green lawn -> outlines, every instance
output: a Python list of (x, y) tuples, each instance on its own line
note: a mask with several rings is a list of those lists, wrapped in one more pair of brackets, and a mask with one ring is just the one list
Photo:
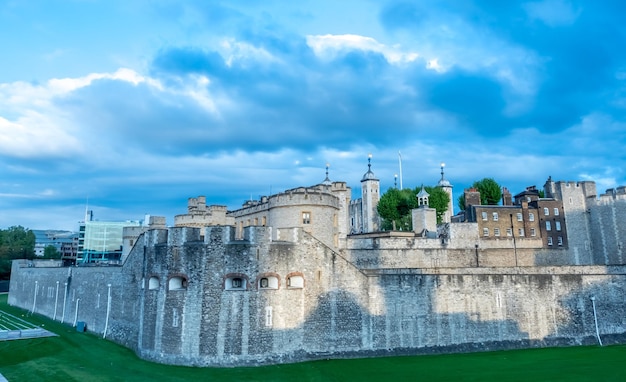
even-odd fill
[(0, 342), (0, 372), (10, 381), (208, 381), (390, 381), (519, 381), (626, 381), (626, 346), (558, 348), (432, 356), (396, 357), (369, 359), (319, 361), (267, 367), (222, 369), (167, 366), (139, 360), (132, 351), (96, 336), (86, 333), (79, 333), (73, 328), (37, 315), (29, 316), (27, 312), (7, 305), (7, 295), (0, 295), (0, 310), (22, 317), (59, 335), (55, 337)]

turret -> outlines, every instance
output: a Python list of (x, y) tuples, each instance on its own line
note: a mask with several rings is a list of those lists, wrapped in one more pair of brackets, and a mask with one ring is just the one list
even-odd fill
[(369, 153), (368, 160), (368, 171), (363, 176), (361, 181), (362, 193), (362, 212), (363, 232), (374, 232), (379, 230), (379, 217), (377, 211), (377, 206), (380, 199), (380, 186), (379, 181), (371, 170), (371, 161), (372, 155)]

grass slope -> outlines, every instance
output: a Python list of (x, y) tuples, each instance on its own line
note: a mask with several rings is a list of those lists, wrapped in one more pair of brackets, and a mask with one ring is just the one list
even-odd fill
[(59, 335), (55, 337), (0, 342), (0, 372), (10, 381), (187, 381), (191, 380), (208, 381), (379, 381), (387, 380), (414, 381), (620, 381), (626, 380), (626, 346), (557, 348), (447, 355), (318, 361), (296, 364), (251, 368), (196, 368), (160, 365), (138, 359), (132, 351), (88, 333), (79, 333), (73, 328), (37, 315), (30, 316), (27, 311), (8, 306), (6, 294), (0, 296), (0, 310), (22, 317)]

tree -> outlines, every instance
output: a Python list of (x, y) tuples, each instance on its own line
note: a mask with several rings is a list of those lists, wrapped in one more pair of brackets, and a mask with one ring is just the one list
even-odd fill
[(44, 258), (49, 259), (60, 259), (61, 257), (61, 252), (58, 251), (56, 247), (52, 245), (49, 245), (44, 248)]
[(11, 261), (14, 259), (30, 259), (34, 258), (35, 235), (29, 230), (21, 226), (12, 226), (5, 230), (0, 230), (0, 279), (7, 279), (10, 277)]
[(426, 186), (424, 188), (427, 193), (429, 193), (429, 207), (436, 209), (436, 216), (438, 224), (442, 223), (444, 215), (448, 208), (450, 201), (450, 197), (447, 192), (440, 187), (432, 187)]
[(396, 188), (391, 188), (381, 196), (377, 208), (378, 213), (382, 220), (381, 228), (384, 230), (411, 230), (412, 228), (410, 213), (411, 209), (416, 208), (417, 204), (416, 195), (412, 189), (406, 189), (400, 190)]
[[(481, 201), (481, 205), (498, 205), (502, 198), (502, 189), (500, 185), (492, 178), (483, 178), (482, 180), (476, 181), (472, 184), (471, 188), (475, 188), (480, 193)], [(466, 206), (465, 201), (465, 195), (461, 195), (457, 200), (457, 204), (460, 210), (464, 211)]]
[[(379, 215), (382, 219), (381, 229), (385, 230), (399, 230), (410, 231), (412, 228), (412, 219), (411, 210), (418, 207), (416, 195), (421, 190), (421, 186), (414, 189), (408, 188), (401, 190), (395, 188), (391, 188), (381, 196), (377, 209)], [(447, 210), (450, 199), (448, 194), (441, 187), (423, 187), (429, 194), (429, 206), (435, 209), (437, 214), (437, 222), (440, 223), (444, 214)]]
[(497, 205), (501, 201), (502, 197), (502, 189), (500, 185), (492, 178), (483, 178), (482, 180), (474, 182), (473, 187), (477, 189), (480, 193), (481, 199), (481, 204), (486, 205)]
[(465, 195), (463, 194), (459, 196), (457, 200), (457, 206), (458, 206), (460, 211), (465, 211), (466, 206), (465, 203)]

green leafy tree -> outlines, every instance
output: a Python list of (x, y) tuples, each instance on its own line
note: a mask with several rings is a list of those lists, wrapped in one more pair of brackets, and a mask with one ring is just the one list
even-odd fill
[(15, 259), (30, 259), (34, 258), (35, 235), (29, 230), (21, 226), (12, 226), (5, 230), (0, 230), (0, 279), (7, 279), (10, 277), (11, 261)]
[[(483, 178), (482, 180), (476, 181), (473, 183), (471, 187), (476, 189), (479, 191), (482, 205), (495, 205), (499, 204), (502, 198), (502, 187), (492, 178)], [(465, 196), (461, 195), (457, 200), (457, 204), (460, 210), (465, 210)]]
[[(381, 229), (385, 230), (397, 230), (410, 231), (412, 228), (412, 221), (411, 210), (418, 207), (416, 195), (421, 190), (421, 186), (414, 189), (408, 188), (401, 190), (395, 188), (391, 188), (381, 196), (377, 209), (379, 215), (382, 219)], [(429, 194), (429, 206), (437, 211), (437, 222), (440, 223), (444, 214), (447, 210), (450, 199), (448, 194), (441, 187), (424, 187)]]
[(58, 251), (56, 247), (52, 245), (49, 245), (44, 248), (44, 258), (49, 259), (60, 259), (61, 257), (61, 252)]
[(381, 196), (377, 208), (378, 213), (382, 220), (382, 230), (408, 230), (412, 229), (410, 213), (411, 209), (416, 208), (417, 202), (413, 189), (406, 189), (400, 190), (396, 188), (391, 188)]
[(481, 204), (486, 205), (498, 205), (502, 198), (502, 187), (492, 178), (483, 178), (482, 180), (474, 182), (473, 187), (477, 189), (480, 193), (481, 197)]
[(460, 211), (464, 211), (466, 207), (465, 202), (465, 195), (463, 194), (459, 196), (457, 200), (457, 205)]
[(436, 211), (437, 223), (439, 224), (443, 221), (443, 217), (448, 208), (450, 201), (450, 196), (440, 187), (424, 187), (425, 191), (429, 194), (429, 207), (434, 208)]

